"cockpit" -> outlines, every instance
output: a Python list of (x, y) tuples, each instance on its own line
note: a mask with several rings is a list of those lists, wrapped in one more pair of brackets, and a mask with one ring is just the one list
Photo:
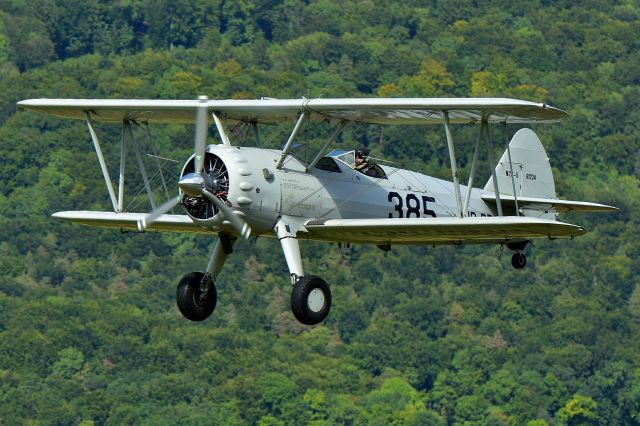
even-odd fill
[(369, 161), (357, 168), (356, 167), (356, 150), (333, 150), (324, 157), (319, 160), (315, 167), (322, 170), (333, 172), (341, 173), (340, 167), (337, 162), (338, 161), (350, 168), (370, 177), (377, 178), (386, 179), (387, 177), (385, 172), (379, 165)]

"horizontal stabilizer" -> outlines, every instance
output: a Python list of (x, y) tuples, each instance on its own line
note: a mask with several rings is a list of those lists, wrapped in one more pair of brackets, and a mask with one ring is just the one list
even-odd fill
[(305, 224), (306, 232), (299, 232), (297, 237), (317, 240), (380, 244), (459, 244), (482, 243), (500, 243), (512, 240), (540, 238), (571, 238), (587, 233), (582, 227), (552, 220), (524, 217), (509, 216), (505, 217), (430, 218), (348, 219), (313, 220)]
[[(546, 213), (560, 213), (573, 211), (586, 212), (612, 212), (620, 210), (612, 206), (601, 204), (588, 202), (552, 199), (529, 197), (523, 197), (517, 196), (518, 208), (529, 210), (538, 211)], [(500, 199), (503, 206), (515, 207), (515, 198), (511, 195), (506, 195), (500, 194)], [(482, 199), (487, 202), (496, 203), (495, 193), (486, 193), (481, 195)]]
[[(75, 223), (96, 227), (115, 228), (133, 230), (138, 230), (138, 223), (147, 215), (143, 213), (125, 213), (90, 211), (64, 211), (55, 213), (52, 216), (56, 218)], [(203, 233), (208, 230), (198, 225), (187, 215), (172, 215), (166, 214), (161, 216), (145, 229), (149, 231), (192, 232)]]

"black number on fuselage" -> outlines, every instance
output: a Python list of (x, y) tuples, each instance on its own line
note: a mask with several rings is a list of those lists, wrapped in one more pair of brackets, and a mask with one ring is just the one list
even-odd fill
[[(415, 217), (421, 217), (420, 210), (420, 200), (417, 195), (411, 193), (407, 194), (404, 201), (400, 194), (396, 192), (390, 192), (388, 195), (388, 202), (394, 202), (394, 209), (397, 213), (396, 219), (405, 217), (404, 209), (405, 201), (406, 201), (406, 218)], [(435, 202), (435, 198), (428, 196), (422, 196), (422, 215), (427, 216), (436, 217), (436, 214), (434, 210), (428, 208), (428, 203)], [(394, 213), (389, 213), (388, 215), (389, 219), (394, 217)]]
[(425, 215), (429, 215), (436, 218), (436, 214), (434, 210), (432, 210), (428, 209), (427, 204), (429, 202), (435, 202), (435, 198), (434, 197), (426, 196), (422, 196), (423, 206), (423, 210)]
[[(390, 192), (388, 195), (388, 200), (390, 203), (394, 199), (398, 200), (394, 207), (395, 209), (398, 213), (398, 218), (403, 218), (403, 200), (401, 196), (396, 192)], [(389, 213), (388, 217), (392, 218), (394, 217), (392, 213)]]
[(417, 196), (413, 194), (409, 194), (406, 196), (407, 212), (406, 216), (407, 218), (412, 217), (412, 213), (416, 217), (420, 217), (420, 202)]

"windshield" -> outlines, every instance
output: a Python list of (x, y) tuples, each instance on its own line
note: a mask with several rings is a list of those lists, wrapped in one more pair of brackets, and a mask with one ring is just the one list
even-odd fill
[(352, 167), (355, 162), (355, 150), (334, 150), (327, 154), (327, 156), (341, 161)]

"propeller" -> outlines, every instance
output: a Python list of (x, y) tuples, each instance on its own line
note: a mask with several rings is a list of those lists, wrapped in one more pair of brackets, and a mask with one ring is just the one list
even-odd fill
[(200, 173), (203, 171), (205, 154), (207, 133), (207, 108), (206, 103), (208, 99), (206, 96), (199, 96), (199, 104), (197, 109), (196, 120), (195, 145), (194, 152), (195, 153), (194, 166), (195, 173)]
[(164, 203), (138, 221), (138, 229), (141, 231), (145, 229), (162, 215), (166, 213), (179, 204), (182, 200), (183, 196), (181, 194), (176, 197), (169, 200)]
[(204, 172), (204, 166), (207, 132), (207, 117), (208, 109), (207, 104), (208, 98), (200, 95), (196, 116), (196, 125), (194, 155), (194, 172), (182, 176), (178, 184), (183, 193), (169, 200), (142, 218), (138, 223), (139, 230), (144, 230), (161, 216), (183, 201), (183, 196), (196, 197), (205, 197), (213, 203), (231, 225), (243, 238), (248, 239), (251, 233), (251, 228), (243, 218), (235, 214), (225, 201), (215, 194), (221, 190), (221, 182)]
[(244, 219), (234, 213), (234, 211), (222, 200), (218, 197), (206, 189), (201, 192), (204, 196), (214, 203), (215, 206), (222, 212), (226, 219), (230, 222), (232, 226), (244, 239), (248, 239), (251, 233), (251, 229)]

